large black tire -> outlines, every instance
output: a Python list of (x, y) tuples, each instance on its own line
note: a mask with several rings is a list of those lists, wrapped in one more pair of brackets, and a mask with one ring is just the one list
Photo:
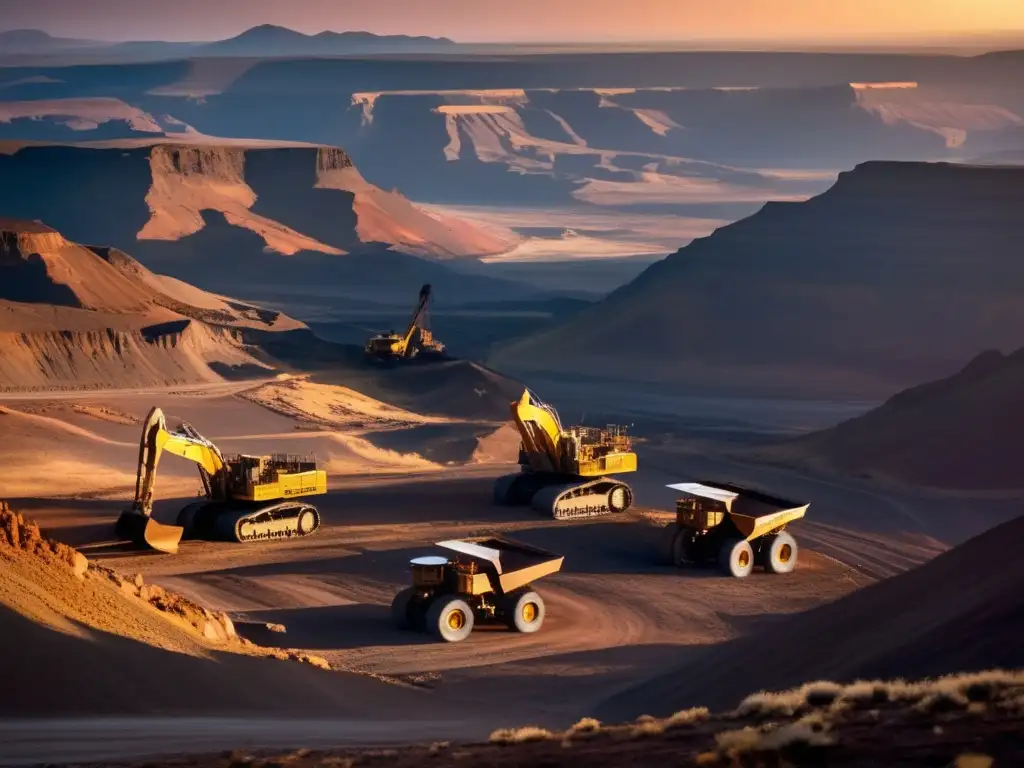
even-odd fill
[(391, 604), (391, 612), (393, 623), (398, 630), (407, 631), (414, 628), (414, 623), (410, 614), (410, 608), (415, 591), (412, 587), (407, 587), (399, 592), (394, 598)]
[(765, 544), (763, 560), (766, 572), (774, 574), (790, 573), (795, 569), (798, 555), (798, 547), (794, 538), (786, 532), (781, 532), (771, 537)]
[(682, 527), (673, 542), (672, 561), (675, 566), (680, 568), (692, 566), (696, 563), (696, 558), (694, 557), (692, 541), (693, 535), (692, 531)]
[(474, 614), (469, 605), (462, 599), (449, 595), (443, 595), (436, 598), (429, 608), (426, 615), (426, 630), (436, 637), (448, 642), (457, 642), (466, 639), (472, 631), (474, 623)]
[(662, 564), (669, 565), (674, 565), (674, 555), (675, 541), (676, 537), (680, 535), (680, 528), (677, 523), (673, 522), (666, 525), (660, 535), (659, 545), (658, 550), (659, 560)]
[(532, 633), (538, 631), (542, 626), (546, 612), (544, 601), (537, 592), (527, 591), (508, 595), (505, 610), (506, 620), (510, 629), (523, 633)]
[(754, 563), (754, 553), (750, 545), (746, 540), (738, 539), (731, 539), (724, 542), (719, 553), (719, 566), (726, 574), (738, 578), (745, 578), (751, 573)]

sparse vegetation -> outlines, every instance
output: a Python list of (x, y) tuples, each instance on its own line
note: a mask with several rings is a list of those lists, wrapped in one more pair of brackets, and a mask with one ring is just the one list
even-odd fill
[(550, 740), (555, 738), (555, 734), (547, 730), (533, 726), (528, 726), (524, 727), (511, 729), (500, 729), (493, 732), (489, 738), (490, 743), (504, 745), (525, 743), (535, 741)]

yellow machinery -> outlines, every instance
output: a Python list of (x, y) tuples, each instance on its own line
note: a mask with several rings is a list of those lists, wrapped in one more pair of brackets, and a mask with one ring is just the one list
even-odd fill
[(446, 642), (456, 642), (467, 638), (477, 624), (505, 624), (509, 629), (530, 634), (539, 630), (545, 618), (545, 602), (532, 588), (532, 582), (562, 569), (563, 556), (507, 539), (488, 538), (476, 540), (451, 540), (438, 542), (438, 546), (457, 554), (453, 556), (427, 556), (411, 560), (412, 585), (397, 593), (392, 603), (392, 617), (398, 629), (425, 631)]
[(522, 472), (498, 478), (494, 488), (494, 501), (500, 504), (531, 504), (534, 508), (559, 520), (583, 518), (622, 512), (631, 506), (633, 499), (632, 489), (626, 482), (607, 476), (636, 471), (637, 459), (624, 427), (610, 425), (605, 429), (578, 426), (564, 429), (554, 408), (541, 402), (526, 389), (521, 398), (510, 405), (513, 419), (521, 436), (519, 459)]
[(675, 484), (667, 486), (684, 494), (676, 503), (676, 521), (667, 525), (664, 533), (662, 558), (667, 562), (682, 567), (716, 562), (726, 574), (739, 578), (748, 576), (756, 563), (762, 565), (767, 573), (779, 574), (791, 572), (796, 566), (798, 549), (795, 539), (785, 529), (788, 524), (804, 517), (809, 505), (780, 498), (754, 489), (726, 483), (705, 481)]
[(404, 333), (400, 335), (396, 333), (380, 334), (370, 338), (365, 344), (364, 351), (367, 357), (374, 360), (388, 361), (443, 359), (447, 357), (444, 344), (434, 338), (427, 326), (427, 307), (431, 293), (431, 286), (427, 283), (421, 287), (417, 306)]
[[(137, 544), (174, 554), (182, 537), (246, 542), (309, 535), (320, 526), (319, 512), (311, 504), (288, 500), (327, 492), (326, 472), (316, 469), (315, 458), (283, 455), (261, 456), (224, 456), (216, 446), (185, 423), (172, 433), (167, 429), (164, 414), (159, 408), (153, 408), (146, 419), (141, 438), (134, 505), (122, 513), (117, 523), (117, 532)], [(163, 450), (197, 463), (205, 494), (205, 500), (187, 505), (179, 512), (176, 525), (161, 524), (152, 519), (153, 494), (157, 467)]]

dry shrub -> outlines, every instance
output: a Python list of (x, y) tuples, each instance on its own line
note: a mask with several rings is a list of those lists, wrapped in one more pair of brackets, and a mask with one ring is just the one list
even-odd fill
[(570, 728), (568, 732), (572, 734), (585, 733), (593, 733), (601, 731), (601, 722), (593, 718), (586, 717), (580, 720), (572, 726)]
[(843, 693), (844, 687), (830, 681), (815, 681), (794, 689), (778, 692), (759, 691), (745, 698), (732, 715), (739, 717), (750, 717), (780, 715), (791, 716), (805, 709), (827, 707), (836, 702)]
[(801, 718), (795, 722), (779, 726), (771, 724), (758, 728), (750, 727), (716, 734), (716, 742), (720, 753), (735, 756), (746, 753), (775, 752), (798, 746), (813, 747), (823, 747), (835, 744), (835, 739), (829, 732), (828, 724), (819, 712)]
[(677, 727), (706, 721), (710, 718), (710, 713), (707, 707), (696, 707), (677, 712), (670, 716), (665, 722), (665, 727)]
[(981, 754), (962, 754), (957, 757), (953, 768), (991, 768), (995, 762), (990, 756)]
[(639, 721), (633, 725), (629, 732), (630, 736), (634, 738), (664, 734), (665, 726), (663, 722), (652, 718), (641, 722)]
[(526, 726), (521, 728), (509, 729), (500, 729), (493, 731), (489, 738), (490, 743), (494, 744), (507, 745), (538, 741), (551, 740), (555, 738), (555, 735), (549, 731), (535, 726)]
[(928, 694), (913, 706), (916, 711), (929, 714), (940, 714), (965, 709), (969, 703), (963, 695), (956, 691), (940, 691)]

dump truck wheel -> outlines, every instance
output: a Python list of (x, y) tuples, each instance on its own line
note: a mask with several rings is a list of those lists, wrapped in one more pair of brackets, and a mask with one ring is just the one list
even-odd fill
[(508, 625), (510, 629), (523, 633), (532, 633), (539, 630), (544, 620), (546, 611), (544, 602), (540, 595), (532, 591), (510, 595), (506, 609)]
[(788, 573), (794, 570), (797, 562), (798, 548), (796, 541), (791, 535), (785, 532), (781, 532), (773, 537), (771, 541), (766, 543), (764, 562), (766, 572), (776, 574)]
[(411, 586), (400, 591), (394, 598), (391, 605), (391, 613), (394, 625), (398, 629), (404, 631), (413, 629), (414, 623), (410, 614), (410, 608), (415, 591)]
[(754, 553), (748, 541), (732, 539), (724, 542), (719, 554), (719, 565), (725, 573), (737, 578), (744, 578), (751, 573), (754, 563)]
[(685, 567), (695, 563), (692, 551), (691, 540), (692, 534), (684, 528), (681, 528), (673, 541), (672, 556), (672, 563), (677, 567)]
[(680, 529), (678, 524), (674, 522), (666, 525), (660, 535), (659, 548), (659, 558), (662, 563), (668, 565), (674, 565), (675, 538), (680, 534)]
[(440, 596), (433, 602), (427, 612), (426, 621), (427, 629), (437, 637), (448, 642), (457, 642), (465, 639), (472, 631), (474, 623), (474, 615), (472, 610), (466, 602), (459, 598), (448, 596)]

